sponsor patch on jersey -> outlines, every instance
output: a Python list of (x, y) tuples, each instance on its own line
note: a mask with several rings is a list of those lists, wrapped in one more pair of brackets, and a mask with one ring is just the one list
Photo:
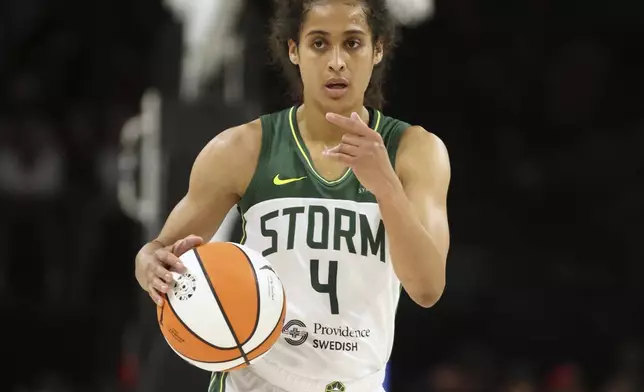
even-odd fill
[(353, 329), (347, 326), (334, 326), (324, 325), (320, 323), (314, 323), (311, 331), (302, 321), (294, 319), (286, 322), (282, 330), (282, 334), (286, 342), (294, 346), (300, 346), (309, 340), (312, 347), (319, 350), (334, 351), (342, 351), (346, 352), (359, 351), (359, 339), (368, 339), (371, 334), (371, 329)]

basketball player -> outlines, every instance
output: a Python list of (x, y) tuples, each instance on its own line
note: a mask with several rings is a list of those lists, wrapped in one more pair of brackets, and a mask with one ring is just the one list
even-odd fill
[(208, 390), (232, 392), (322, 392), (326, 391), (381, 392), (384, 372), (393, 344), (395, 314), (401, 287), (422, 307), (431, 307), (443, 294), (449, 239), (446, 199), (451, 174), (447, 150), (439, 138), (418, 126), (413, 126), (380, 113), (381, 85), (386, 58), (394, 37), (393, 23), (382, 0), (279, 0), (273, 26), (273, 49), (293, 82), (300, 104), (228, 130), (215, 137), (203, 150), (194, 163), (187, 193), (173, 210), (157, 239), (145, 245), (136, 258), (136, 278), (159, 306), (172, 281), (169, 271), (185, 271), (177, 256), (211, 238), (231, 207), (237, 205), (243, 218), (244, 232), (242, 243), (266, 256), (280, 277), (287, 294), (287, 314), (282, 336), (267, 356), (245, 369), (214, 374)]

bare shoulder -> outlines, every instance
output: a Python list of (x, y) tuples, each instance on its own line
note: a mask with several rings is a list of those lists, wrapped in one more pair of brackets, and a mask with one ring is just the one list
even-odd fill
[(450, 160), (446, 145), (438, 136), (433, 133), (428, 131), (421, 126), (411, 126), (403, 132), (397, 153), (396, 162), (396, 171), (398, 175), (402, 180), (412, 172), (422, 172), (431, 173), (436, 176), (445, 177), (450, 178)]
[(403, 133), (401, 137), (399, 149), (399, 155), (403, 156), (420, 152), (431, 153), (447, 154), (447, 149), (444, 143), (438, 136), (422, 127), (415, 125), (407, 128)]
[(226, 188), (238, 195), (243, 195), (255, 171), (261, 147), (262, 133), (261, 121), (258, 119), (247, 123), (227, 129), (216, 136), (204, 147), (196, 159), (193, 166), (190, 186), (214, 186)]
[(219, 147), (225, 147), (229, 152), (231, 148), (235, 152), (242, 152), (240, 151), (251, 152), (255, 149), (258, 154), (261, 142), (261, 133), (262, 129), (260, 120), (259, 119), (227, 129), (214, 137), (206, 147), (207, 148), (215, 149)]

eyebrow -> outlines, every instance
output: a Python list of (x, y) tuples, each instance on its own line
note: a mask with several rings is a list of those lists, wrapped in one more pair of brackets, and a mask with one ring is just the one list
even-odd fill
[[(343, 33), (345, 35), (366, 35), (366, 32), (362, 30), (356, 29), (351, 29), (353, 30), (348, 30)], [(308, 32), (306, 36), (315, 35), (329, 36), (330, 34), (329, 32), (321, 30), (313, 30), (309, 32)]]

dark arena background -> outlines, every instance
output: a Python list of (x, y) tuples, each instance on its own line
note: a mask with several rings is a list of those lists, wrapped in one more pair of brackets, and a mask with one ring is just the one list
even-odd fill
[[(395, 344), (389, 365), (388, 392), (644, 392), (644, 239), (644, 80), (643, 76), (644, 4), (640, 1), (496, 0), (388, 0), (403, 32), (387, 82), (385, 113), (425, 127), (445, 141), (451, 157), (452, 179), (448, 202), (452, 241), (444, 296), (434, 307), (423, 310), (403, 294), (397, 314)], [(171, 208), (185, 192), (191, 163), (203, 145), (222, 130), (291, 104), (278, 70), (268, 64), (267, 35), (272, 6), (269, 0), (2, 0), (0, 4), (0, 284), (3, 392), (206, 392), (209, 375), (179, 359), (164, 342), (156, 323), (154, 306), (134, 278), (134, 257), (141, 245), (155, 236)], [(219, 240), (240, 240), (239, 217), (233, 210), (217, 235)]]

